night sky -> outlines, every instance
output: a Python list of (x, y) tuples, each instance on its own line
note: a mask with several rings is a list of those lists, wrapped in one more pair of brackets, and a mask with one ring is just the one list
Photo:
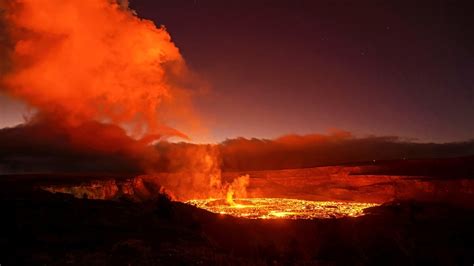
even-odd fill
[[(209, 92), (196, 96), (195, 105), (211, 135), (202, 140), (217, 141), (240, 136), (247, 137), (271, 138), (290, 133), (306, 134), (337, 129), (346, 130), (361, 136), (369, 134), (398, 136), (436, 142), (464, 140), (474, 138), (474, 10), (472, 1), (273, 1), (171, 0), (166, 1), (132, 0), (130, 4), (140, 17), (165, 25), (189, 65), (210, 87)], [(9, 125), (21, 118), (21, 108), (5, 99), (0, 98), (1, 110), (0, 124)]]

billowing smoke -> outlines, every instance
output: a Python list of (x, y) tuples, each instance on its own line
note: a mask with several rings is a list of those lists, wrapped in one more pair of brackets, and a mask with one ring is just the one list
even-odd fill
[(203, 144), (199, 145), (186, 143), (173, 143), (161, 142), (158, 146), (160, 151), (162, 164), (165, 165), (167, 173), (152, 174), (142, 177), (145, 181), (160, 183), (173, 198), (183, 200), (209, 198), (230, 198), (231, 204), (233, 197), (246, 197), (246, 190), (249, 185), (249, 176), (245, 175), (230, 179), (223, 179), (221, 170), (222, 160), (219, 145)]
[(222, 185), (221, 174), (221, 162), (218, 147), (214, 145), (195, 145), (184, 143), (167, 145), (161, 149), (163, 155), (166, 159), (167, 172), (173, 174), (160, 175), (157, 181), (163, 185), (172, 193), (172, 196), (178, 199), (189, 199), (196, 198), (217, 197), (221, 192)]
[(174, 125), (191, 128), (196, 124), (189, 98), (192, 91), (194, 77), (187, 68), (184, 60), (165, 28), (156, 26), (153, 22), (138, 18), (133, 10), (128, 9), (128, 0), (0, 0), (1, 45), (0, 56), (7, 59), (0, 64), (2, 90), (8, 95), (22, 100), (35, 109), (36, 113), (25, 125), (0, 131), (0, 157), (0, 172), (3, 167), (7, 171), (18, 169), (33, 169), (63, 171), (121, 171), (155, 173), (165, 170), (178, 174), (148, 179), (180, 198), (193, 196), (204, 197), (222, 194), (226, 184), (221, 183), (220, 161), (216, 146), (190, 146), (185, 149), (171, 150), (164, 156), (150, 143), (170, 137), (188, 138), (186, 134), (169, 125), (169, 121)]
[[(2, 2), (3, 23), (7, 26), (9, 41), (1, 40), (5, 44), (11, 44), (9, 54), (9, 67), (2, 79), (3, 88), (9, 95), (23, 100), (36, 109), (40, 115), (71, 128), (92, 121), (97, 121), (125, 127), (135, 136), (146, 136), (149, 141), (165, 136), (187, 137), (184, 133), (166, 125), (165, 121), (175, 109), (174, 118), (189, 106), (184, 106), (187, 95), (186, 90), (178, 85), (180, 78), (184, 79), (188, 72), (183, 58), (164, 27), (156, 27), (153, 22), (138, 18), (128, 7), (128, 1), (98, 0), (83, 0), (79, 1), (63, 0), (10, 0)], [(189, 117), (181, 117), (183, 121)]]

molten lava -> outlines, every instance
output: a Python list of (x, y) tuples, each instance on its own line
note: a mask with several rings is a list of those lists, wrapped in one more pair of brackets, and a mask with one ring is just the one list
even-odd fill
[(377, 206), (380, 204), (369, 203), (351, 202), (317, 201), (311, 201), (294, 199), (276, 198), (248, 198), (236, 200), (228, 198), (224, 200), (220, 199), (202, 199), (190, 200), (185, 203), (216, 213), (230, 215), (238, 217), (254, 219), (275, 219), (279, 218), (292, 219), (306, 219), (329, 218), (356, 217), (363, 215), (366, 208)]

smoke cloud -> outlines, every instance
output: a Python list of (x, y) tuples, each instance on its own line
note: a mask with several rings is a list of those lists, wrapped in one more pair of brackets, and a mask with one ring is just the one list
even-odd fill
[[(154, 173), (164, 168), (163, 163), (172, 156), (185, 156), (185, 161), (170, 159), (165, 167), (183, 174), (172, 180), (163, 179), (159, 181), (177, 192), (195, 190), (201, 193), (209, 193), (220, 181), (220, 169), (212, 149), (191, 149), (182, 154), (173, 154), (163, 157), (151, 143), (173, 137), (188, 139), (188, 135), (176, 128), (196, 129), (197, 119), (190, 100), (193, 90), (202, 85), (189, 70), (180, 52), (163, 26), (157, 27), (152, 21), (140, 19), (133, 10), (129, 9), (127, 0), (87, 0), (75, 1), (53, 0), (0, 0), (0, 55), (4, 60), (0, 64), (0, 87), (3, 93), (25, 102), (36, 111), (25, 125), (0, 130), (0, 172), (113, 172)], [(205, 159), (202, 163), (194, 156), (200, 156)]]
[[(184, 133), (169, 126), (164, 122), (172, 115), (175, 120), (181, 114), (187, 113), (189, 93), (179, 85), (178, 79), (185, 79), (189, 72), (179, 50), (164, 27), (157, 27), (150, 21), (138, 18), (128, 7), (128, 1), (96, 0), (71, 1), (55, 0), (42, 1), (34, 0), (1, 1), (3, 30), (8, 30), (9, 40), (2, 40), (2, 46), (11, 48), (9, 52), (3, 51), (2, 55), (9, 54), (9, 63), (6, 75), (2, 77), (2, 87), (9, 95), (23, 100), (38, 110), (41, 116), (51, 118), (67, 127), (74, 127), (90, 121), (106, 122), (131, 129), (133, 136), (148, 136), (149, 140), (172, 136), (187, 137)], [(191, 117), (180, 117), (183, 123)]]

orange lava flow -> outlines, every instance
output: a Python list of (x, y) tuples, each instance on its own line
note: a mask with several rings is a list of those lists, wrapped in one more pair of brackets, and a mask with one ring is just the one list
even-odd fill
[(190, 200), (185, 203), (210, 211), (214, 213), (224, 214), (242, 218), (257, 219), (312, 219), (331, 218), (354, 217), (362, 216), (366, 208), (378, 206), (379, 204), (370, 203), (350, 202), (320, 201), (311, 201), (295, 199), (277, 198), (244, 198), (246, 199), (233, 200), (234, 204), (230, 204), (222, 199), (202, 199)]

